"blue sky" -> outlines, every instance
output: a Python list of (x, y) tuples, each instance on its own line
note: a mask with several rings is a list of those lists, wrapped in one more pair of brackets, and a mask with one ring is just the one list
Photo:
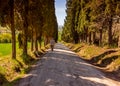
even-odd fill
[(56, 13), (58, 24), (59, 25), (63, 25), (64, 24), (64, 20), (66, 15), (65, 11), (66, 7), (65, 8), (66, 2), (66, 0), (55, 0), (55, 3)]

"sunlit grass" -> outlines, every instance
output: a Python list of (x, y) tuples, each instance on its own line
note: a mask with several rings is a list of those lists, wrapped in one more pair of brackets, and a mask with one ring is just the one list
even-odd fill
[(11, 52), (11, 48), (12, 50), (11, 45), (11, 43), (0, 43), (0, 56), (1, 56), (9, 55)]
[(105, 48), (96, 46), (94, 45), (89, 45), (84, 43), (76, 44), (67, 43), (66, 45), (71, 49), (77, 53), (79, 54), (77, 55), (79, 55), (85, 59), (89, 60), (90, 59), (95, 56), (100, 54), (105, 51)]
[[(31, 49), (30, 46), (31, 48), (31, 44), (32, 43), (28, 42), (28, 56), (26, 57), (25, 58), (22, 54), (22, 49), (19, 49), (18, 43), (16, 43), (16, 48), (17, 54), (16, 59), (12, 59), (11, 56), (12, 48), (12, 44), (10, 43), (0, 43), (0, 55), (1, 53), (0, 57), (0, 81), (5, 79), (6, 80), (8, 81), (3, 81), (5, 85), (3, 86), (13, 86), (12, 83), (13, 85), (15, 81), (21, 77), (26, 73), (29, 71), (31, 64), (35, 63), (37, 60), (37, 59), (34, 54), (30, 49)], [(42, 42), (41, 47), (44, 51), (45, 50), (44, 46), (44, 42)], [(42, 52), (44, 53), (43, 51), (39, 51), (42, 53)], [(4, 76), (1, 77), (1, 75), (2, 75)]]
[(100, 54), (106, 50), (103, 48), (92, 45), (88, 46), (90, 45), (85, 45), (82, 49), (81, 47), (81, 51), (79, 53), (80, 56), (83, 56), (87, 59), (91, 59), (91, 58)]
[[(11, 55), (12, 49), (12, 44), (10, 43), (0, 43), (0, 56), (4, 56)], [(16, 50), (18, 54), (19, 52), (20, 48), (19, 50), (19, 45), (20, 44), (16, 43)], [(28, 48), (30, 48), (31, 43), (28, 43)]]
[[(97, 64), (105, 67), (111, 71), (114, 71), (119, 70), (120, 66), (120, 57), (119, 59), (120, 55), (120, 49), (114, 48), (110, 49), (112, 48), (109, 49), (109, 48), (105, 46), (106, 47), (101, 47), (94, 45), (90, 45), (85, 43), (75, 44), (69, 43), (65, 43), (65, 45), (69, 47), (69, 48), (75, 52), (82, 58), (86, 60), (94, 62), (94, 64)], [(115, 52), (109, 53), (111, 51), (117, 51)], [(107, 53), (105, 53), (106, 51)]]

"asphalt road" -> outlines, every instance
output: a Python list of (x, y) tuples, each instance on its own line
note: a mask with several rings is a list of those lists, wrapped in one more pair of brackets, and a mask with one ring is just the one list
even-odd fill
[(105, 74), (101, 72), (101, 71), (97, 69), (93, 66), (91, 64), (87, 63), (79, 58), (75, 53), (71, 51), (66, 47), (63, 45), (58, 43), (58, 44), (55, 45), (55, 47), (54, 51), (49, 50), (42, 58), (42, 59), (38, 61), (34, 66), (33, 64), (32, 70), (24, 77), (18, 82), (16, 86), (120, 86), (120, 82), (118, 81), (113, 80), (105, 76)]

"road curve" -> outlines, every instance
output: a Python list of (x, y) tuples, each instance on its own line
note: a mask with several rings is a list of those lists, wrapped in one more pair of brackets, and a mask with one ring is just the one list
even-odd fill
[(120, 82), (112, 80), (113, 79), (108, 78), (101, 72), (93, 66), (92, 65), (87, 63), (79, 58), (75, 53), (71, 51), (66, 47), (63, 45), (59, 43), (58, 42), (55, 46), (54, 52), (49, 50), (42, 58), (42, 59), (35, 64), (30, 72), (18, 82), (16, 86), (120, 86)]

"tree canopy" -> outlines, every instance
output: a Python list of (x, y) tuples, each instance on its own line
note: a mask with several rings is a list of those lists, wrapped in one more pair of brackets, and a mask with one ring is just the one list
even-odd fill
[(42, 40), (44, 40), (45, 45), (48, 44), (50, 38), (52, 37), (57, 41), (58, 30), (58, 26), (55, 13), (54, 0), (0, 0), (0, 25), (5, 27), (8, 26), (11, 28), (12, 36), (12, 44), (13, 52), (12, 57), (15, 58), (16, 56), (16, 45), (16, 32), (17, 30), (18, 34), (19, 47), (23, 49), (23, 54), (27, 55), (27, 41), (31, 40), (32, 46), (31, 50), (38, 51), (38, 41), (41, 45)]
[[(85, 42), (91, 44), (97, 43), (99, 45), (103, 45), (107, 44), (111, 46), (112, 44), (113, 46), (113, 40), (118, 46), (119, 36), (120, 35), (115, 36), (115, 34), (118, 34), (113, 31), (117, 29), (113, 27), (113, 26), (120, 22), (115, 22), (120, 20), (120, 1), (118, 0), (67, 0), (66, 9), (67, 7), (66, 11), (67, 15), (65, 21), (62, 34), (62, 39), (67, 42), (74, 42), (72, 43)], [(104, 40), (103, 38), (104, 36)], [(109, 35), (106, 35), (107, 34)]]

